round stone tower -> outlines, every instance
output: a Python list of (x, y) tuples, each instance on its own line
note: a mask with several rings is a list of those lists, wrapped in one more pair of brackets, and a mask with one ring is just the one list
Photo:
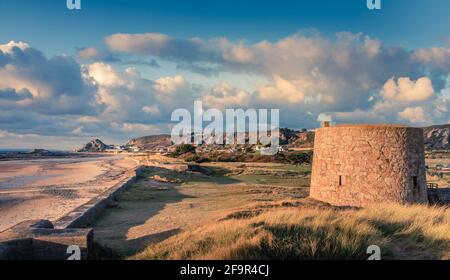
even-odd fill
[(423, 129), (396, 125), (340, 125), (331, 127), (327, 126), (316, 130), (315, 138), (310, 197), (335, 205), (344, 206), (364, 206), (374, 203), (386, 202), (409, 203), (428, 203), (425, 166)]

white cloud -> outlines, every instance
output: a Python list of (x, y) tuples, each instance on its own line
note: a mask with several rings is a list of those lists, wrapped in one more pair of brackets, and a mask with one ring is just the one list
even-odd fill
[[(310, 115), (318, 116), (321, 112), (336, 113), (350, 113), (356, 111), (371, 111), (375, 114), (388, 114), (386, 121), (395, 121), (399, 110), (403, 110), (410, 102), (434, 102), (443, 84), (442, 68), (439, 73), (434, 66), (447, 57), (447, 48), (425, 49), (414, 52), (401, 48), (385, 46), (380, 40), (358, 33), (343, 32), (336, 34), (336, 38), (328, 38), (318, 34), (306, 35), (300, 32), (276, 41), (263, 41), (252, 44), (242, 41), (233, 41), (223, 38), (203, 39), (199, 38), (183, 39), (174, 38), (164, 34), (151, 33), (133, 34), (117, 34), (107, 37), (106, 41), (111, 50), (141, 56), (154, 56), (179, 64), (185, 69), (208, 75), (223, 73), (239, 74), (243, 77), (262, 76), (269, 82), (255, 85), (255, 92), (251, 93), (250, 106), (257, 107), (274, 105), (286, 113), (283, 119), (289, 118), (292, 123), (301, 115), (307, 121), (311, 121)], [(220, 100), (213, 94), (203, 99), (211, 103), (218, 101), (233, 103), (230, 94), (227, 102), (223, 96)], [(194, 71), (205, 62), (209, 65), (201, 71)], [(165, 82), (161, 84), (158, 92), (163, 92)], [(422, 77), (414, 82), (408, 77)], [(241, 94), (240, 99), (245, 100), (246, 94)], [(397, 81), (391, 77), (401, 77)], [(431, 69), (427, 73), (423, 69)]]
[(225, 60), (235, 62), (241, 63), (245, 63), (253, 61), (254, 57), (254, 54), (251, 49), (242, 44), (237, 44), (239, 45), (234, 45), (229, 48), (230, 49), (225, 52), (224, 52), (223, 56)]
[(246, 91), (240, 89), (232, 86), (226, 82), (222, 82), (209, 90), (203, 94), (202, 99), (205, 107), (223, 109), (227, 107), (237, 107), (241, 108), (249, 105), (251, 97), (251, 94)]
[(111, 126), (120, 130), (123, 132), (128, 133), (137, 133), (143, 135), (148, 135), (157, 134), (161, 133), (160, 128), (157, 126), (138, 123), (112, 123)]
[(378, 40), (371, 39), (371, 38), (367, 36), (365, 37), (364, 46), (368, 55), (372, 58), (376, 56), (380, 53), (381, 49), (381, 42)]
[(384, 85), (381, 93), (384, 98), (390, 100), (395, 100), (400, 101), (411, 102), (424, 101), (430, 98), (434, 95), (434, 91), (431, 80), (427, 77), (420, 78), (415, 82), (407, 77), (402, 77), (396, 82), (394, 78), (389, 79)]
[(87, 60), (92, 59), (98, 59), (101, 55), (100, 51), (96, 48), (92, 47), (87, 47), (89, 48), (84, 48), (79, 51), (78, 53), (78, 57), (81, 59)]
[(26, 43), (12, 41), (8, 43), (0, 46), (0, 92), (6, 92), (9, 94), (0, 94), (0, 108), (7, 110), (34, 110), (46, 115), (61, 114), (77, 114), (92, 113), (92, 109), (89, 104), (93, 98), (96, 89), (89, 80), (85, 80), (79, 64), (72, 58), (65, 56), (57, 56), (50, 58), (45, 57), (43, 53), (31, 47)]
[[(63, 135), (72, 141), (78, 137), (94, 136), (125, 139), (145, 134), (169, 125), (170, 113), (177, 108), (191, 109), (194, 100), (203, 100), (205, 106), (218, 108), (233, 107), (280, 108), (282, 125), (296, 128), (317, 126), (317, 118), (330, 117), (336, 122), (398, 122), (428, 124), (435, 123), (447, 123), (450, 117), (444, 80), (449, 76), (450, 62), (449, 48), (439, 47), (412, 51), (384, 45), (380, 40), (365, 35), (342, 32), (331, 38), (319, 34), (307, 35), (299, 33), (276, 40), (250, 43), (243, 40), (235, 41), (224, 38), (203, 39), (199, 38), (182, 39), (156, 33), (130, 34), (116, 34), (105, 38), (109, 50), (86, 48), (79, 51), (78, 58), (95, 63), (82, 66), (72, 58), (65, 56), (47, 58), (42, 53), (22, 42), (10, 42), (0, 46), (0, 128), (6, 141), (7, 132), (19, 135), (39, 134), (51, 137)], [(145, 77), (149, 72), (141, 70), (142, 60), (154, 58), (162, 62), (162, 66), (170, 65), (163, 77), (150, 79)], [(185, 73), (189, 71), (205, 75), (204, 79)]]
[(423, 123), (427, 122), (428, 119), (423, 108), (419, 106), (420, 107), (410, 107), (406, 108), (401, 112), (399, 112), (399, 116), (404, 119), (412, 123)]
[(152, 114), (156, 114), (160, 112), (157, 106), (146, 106), (142, 107), (142, 109), (145, 113)]
[(100, 62), (89, 65), (88, 68), (87, 67), (90, 76), (95, 79), (95, 80), (99, 85), (104, 86), (113, 86), (124, 85), (125, 83), (121, 76), (118, 73), (111, 65), (104, 63)]
[(23, 138), (25, 136), (21, 135), (20, 135), (13, 133), (10, 132), (5, 130), (0, 130), (0, 138), (13, 137)]
[(154, 86), (156, 91), (164, 93), (173, 93), (177, 91), (177, 90), (186, 86), (187, 85), (186, 81), (184, 77), (180, 75), (177, 75), (173, 77), (166, 77), (160, 78), (155, 81), (155, 86)]
[(140, 53), (144, 54), (148, 52), (153, 52), (158, 53), (162, 52), (165, 45), (173, 39), (164, 34), (156, 33), (146, 33), (144, 34), (116, 34), (109, 36), (105, 38), (106, 43), (110, 46), (111, 50), (115, 51), (124, 52), (133, 52)]
[(441, 70), (448, 71), (450, 68), (450, 48), (442, 47), (433, 47), (426, 49), (420, 49), (413, 52), (412, 58), (416, 61), (420, 63), (424, 63), (428, 66), (434, 68), (443, 69)]
[(26, 43), (19, 41), (20, 42), (11, 41), (5, 44), (0, 44), (0, 51), (10, 54), (14, 48), (19, 48), (20, 50), (24, 50), (29, 48), (29, 45)]
[(82, 134), (83, 132), (83, 127), (81, 126), (79, 127), (78, 127), (72, 130), (72, 134)]
[(274, 80), (274, 85), (267, 85), (259, 88), (258, 95), (260, 99), (266, 102), (285, 103), (299, 103), (303, 101), (305, 97), (305, 92), (302, 88), (306, 85), (298, 81), (291, 80), (291, 81), (283, 79), (279, 76), (275, 76), (273, 80)]

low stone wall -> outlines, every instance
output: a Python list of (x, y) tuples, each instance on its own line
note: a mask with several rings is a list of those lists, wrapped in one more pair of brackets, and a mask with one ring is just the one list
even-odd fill
[(66, 260), (74, 253), (68, 250), (69, 246), (76, 246), (80, 254), (78, 259), (88, 259), (91, 257), (93, 242), (93, 230), (88, 228), (84, 229), (55, 229), (50, 221), (44, 220), (34, 220), (20, 223), (13, 227), (0, 233), (0, 260)]
[(129, 177), (123, 180), (102, 194), (94, 198), (87, 203), (77, 208), (58, 220), (54, 224), (56, 228), (64, 229), (65, 228), (83, 228), (88, 226), (92, 224), (95, 220), (107, 206), (113, 202), (117, 197), (119, 195), (135, 182), (137, 177), (142, 173), (142, 167), (139, 167), (134, 170), (130, 170)]
[(46, 220), (35, 220), (22, 222), (0, 233), (0, 260), (67, 260), (70, 256), (70, 252), (67, 251), (70, 246), (74, 246), (80, 250), (80, 259), (89, 259), (92, 255), (94, 233), (92, 229), (86, 227), (90, 226), (106, 207), (111, 203), (124, 191), (137, 180), (137, 177), (141, 175), (143, 168), (139, 167), (134, 170), (130, 170), (127, 178), (123, 180), (104, 193), (72, 211), (65, 216), (53, 223)]

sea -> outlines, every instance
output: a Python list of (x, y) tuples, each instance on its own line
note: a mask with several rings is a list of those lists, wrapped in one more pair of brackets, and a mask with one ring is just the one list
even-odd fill
[(34, 149), (18, 148), (20, 149), (16, 148), (10, 148), (12, 149), (6, 148), (0, 148), (0, 154), (4, 154), (19, 153), (23, 153), (30, 152)]
[[(7, 154), (22, 153), (26, 153), (31, 152), (35, 149), (33, 148), (0, 148), (0, 154)], [(58, 153), (66, 153), (69, 151), (57, 150), (46, 150), (48, 151)]]

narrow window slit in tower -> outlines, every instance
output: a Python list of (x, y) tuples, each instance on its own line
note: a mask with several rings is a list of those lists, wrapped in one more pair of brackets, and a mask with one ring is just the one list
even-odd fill
[(413, 180), (413, 186), (415, 189), (418, 188), (418, 177), (417, 176), (413, 176), (412, 178)]
[(343, 176), (341, 175), (339, 175), (339, 186), (343, 186), (344, 182), (343, 181)]

